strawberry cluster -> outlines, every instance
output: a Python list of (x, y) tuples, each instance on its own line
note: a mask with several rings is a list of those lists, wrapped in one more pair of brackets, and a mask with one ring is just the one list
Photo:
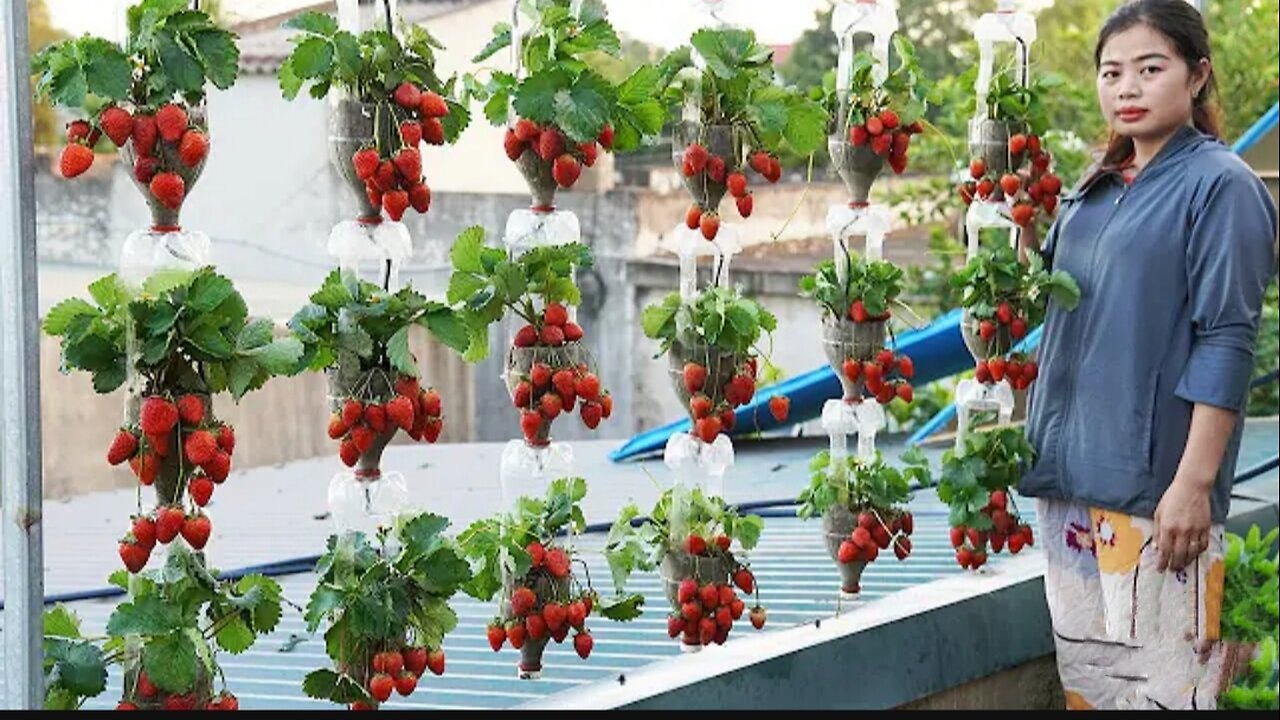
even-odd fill
[[(1024, 353), (1010, 353), (1007, 359), (999, 354), (978, 362), (976, 368), (976, 379), (985, 385), (1007, 380), (1014, 390), (1026, 390), (1038, 376), (1038, 364)], [(1005, 332), (1015, 342), (1025, 337), (1028, 331), (1028, 321), (1015, 310), (1013, 304), (1003, 300), (997, 305), (993, 314), (987, 317), (974, 316), (978, 319), (978, 332), (980, 339), (994, 349), (998, 333)]]
[[(713, 580), (700, 583), (700, 578), (688, 577), (681, 579), (678, 585), (676, 599), (679, 607), (668, 616), (668, 635), (673, 638), (683, 635), (685, 645), (700, 646), (725, 643), (733, 625), (746, 611), (746, 602), (737, 595), (738, 590), (749, 597), (756, 589), (754, 574), (744, 565), (738, 565), (729, 578), (733, 583)], [(721, 554), (729, 557), (730, 537), (722, 534), (716, 536), (711, 543), (699, 535), (691, 534), (686, 540), (684, 549), (691, 555), (702, 557)], [(755, 629), (761, 629), (766, 621), (766, 610), (757, 603), (749, 612), (749, 620)]]
[[(734, 198), (739, 215), (744, 219), (749, 217), (753, 210), (753, 197), (748, 188), (747, 176), (730, 164), (732, 157), (728, 160), (712, 153), (702, 144), (695, 142), (687, 146), (682, 157), (681, 170), (684, 177), (694, 181), (701, 179), (708, 190), (707, 195), (718, 198), (727, 190)], [(719, 231), (720, 217), (716, 208), (705, 208), (695, 201), (686, 212), (686, 226), (692, 230), (699, 229), (706, 240), (714, 240)], [(781, 166), (778, 158), (764, 151), (758, 151), (749, 157), (749, 165), (758, 174), (772, 184), (781, 178)]]
[(350, 710), (372, 710), (389, 699), (393, 691), (402, 696), (409, 696), (416, 688), (419, 678), (428, 670), (438, 676), (445, 672), (445, 652), (439, 648), (429, 651), (421, 646), (407, 646), (373, 654), (368, 669), (367, 689), (377, 704), (371, 705), (358, 700), (350, 705)]
[(118, 432), (108, 451), (107, 460), (112, 466), (128, 462), (142, 486), (154, 485), (163, 472), (177, 472), (173, 501), (179, 498), (184, 488), (196, 508), (189, 515), (182, 505), (164, 505), (153, 513), (134, 516), (130, 530), (119, 543), (119, 555), (129, 572), (137, 573), (145, 566), (156, 543), (167, 544), (180, 535), (195, 550), (203, 549), (212, 531), (209, 517), (198, 509), (208, 504), (216, 484), (221, 484), (229, 475), (236, 437), (232, 427), (216, 420), (207, 409), (208, 396), (184, 394), (175, 402), (163, 395), (149, 395), (141, 403), (137, 428), (125, 427)]
[[(720, 433), (732, 431), (736, 420), (735, 409), (750, 402), (755, 392), (757, 371), (757, 357), (749, 356), (728, 373), (718, 372), (714, 375), (725, 382), (719, 387), (715, 387), (707, 366), (694, 362), (687, 362), (682, 369), (684, 387), (690, 395), (689, 410), (693, 426), (692, 434), (706, 443), (712, 443)], [(770, 412), (779, 423), (785, 421), (789, 413), (790, 398), (782, 395), (775, 395), (768, 401)]]
[(441, 396), (432, 388), (422, 389), (416, 378), (403, 376), (394, 382), (394, 396), (388, 399), (374, 398), (363, 400), (353, 396), (342, 401), (338, 411), (331, 416), (328, 428), (329, 438), (340, 441), (339, 456), (348, 467), (354, 466), (360, 457), (371, 448), (380, 435), (401, 429), (415, 441), (436, 442), (443, 428)]
[(191, 692), (176, 694), (167, 693), (156, 686), (148, 677), (145, 671), (140, 669), (134, 682), (132, 696), (133, 700), (123, 700), (117, 705), (116, 710), (142, 710), (139, 702), (151, 709), (174, 711), (207, 710), (212, 711), (239, 711), (238, 698), (226, 689), (207, 703), (202, 703), (196, 694)]
[(372, 206), (382, 208), (393, 221), (399, 221), (409, 207), (424, 215), (430, 209), (431, 193), (423, 178), (423, 163), (419, 145), (423, 140), (432, 145), (444, 145), (445, 133), (441, 119), (450, 113), (447, 104), (441, 96), (431, 90), (424, 90), (409, 82), (403, 82), (394, 91), (393, 100), (406, 115), (399, 123), (396, 130), (400, 140), (394, 148), (382, 147), (380, 143), (359, 149), (351, 158), (357, 177), (365, 183), (368, 200)]
[(529, 119), (521, 118), (513, 126), (508, 128), (504, 136), (504, 150), (511, 161), (516, 162), (526, 153), (532, 153), (530, 159), (538, 164), (540, 174), (548, 174), (560, 188), (570, 188), (577, 182), (583, 167), (593, 167), (602, 149), (607, 152), (613, 149), (614, 131), (611, 125), (606, 124), (595, 140), (573, 144), (561, 130), (550, 124), (541, 126)]
[(912, 136), (923, 132), (923, 128), (919, 120), (902, 127), (898, 114), (892, 110), (886, 109), (877, 114), (870, 115), (860, 124), (851, 125), (849, 129), (849, 142), (856, 147), (868, 146), (875, 154), (885, 159), (896, 174), (900, 174), (905, 171), (908, 162), (907, 156)]
[(956, 551), (956, 561), (962, 568), (977, 570), (987, 561), (988, 541), (991, 553), (1000, 553), (1007, 544), (1010, 554), (1018, 554), (1024, 546), (1034, 545), (1033, 528), (1021, 521), (1015, 510), (1009, 507), (1007, 491), (999, 489), (991, 492), (989, 501), (980, 512), (990, 520), (991, 530), (979, 530), (973, 527), (958, 526), (950, 528), (950, 540)]
[(1051, 153), (1043, 149), (1041, 139), (1036, 135), (1016, 134), (1010, 137), (1008, 144), (1010, 163), (1009, 171), (997, 179), (989, 174), (985, 160), (977, 157), (970, 162), (970, 180), (960, 185), (958, 191), (966, 206), (976, 199), (986, 201), (1004, 201), (1009, 209), (1010, 218), (1019, 226), (1026, 227), (1032, 223), (1038, 207), (1048, 216), (1054, 215), (1062, 187), (1062, 180), (1050, 171)]
[(862, 361), (852, 358), (846, 358), (842, 366), (842, 372), (851, 383), (861, 382), (867, 398), (873, 398), (882, 405), (888, 404), (898, 397), (909, 404), (913, 399), (913, 388), (909, 381), (913, 377), (914, 371), (913, 361), (906, 354), (897, 354), (886, 348), (881, 348), (873, 359)]
[(910, 555), (912, 547), (910, 537), (913, 530), (913, 517), (910, 512), (901, 512), (893, 514), (886, 525), (883, 515), (873, 508), (859, 513), (856, 526), (852, 531), (849, 538), (842, 541), (838, 549), (837, 559), (842, 565), (857, 562), (869, 563), (876, 560), (880, 550), (886, 550), (892, 545), (895, 556), (900, 562)]
[(526, 374), (521, 374), (512, 391), (513, 406), (521, 411), (520, 424), (525, 440), (534, 445), (546, 444), (550, 425), (562, 413), (571, 413), (577, 404), (583, 425), (594, 430), (602, 420), (611, 416), (613, 402), (611, 396), (585, 362), (576, 362), (577, 353), (570, 350), (583, 339), (583, 328), (569, 320), (568, 310), (560, 303), (549, 303), (543, 311), (539, 325), (526, 324), (514, 335), (513, 346), (520, 349), (537, 348), (537, 359)]
[[(76, 177), (89, 169), (94, 159), (93, 147), (104, 133), (119, 148), (131, 141), (135, 159), (133, 173), (136, 180), (147, 187), (154, 198), (167, 208), (175, 210), (181, 207), (186, 191), (185, 182), (174, 159), (185, 169), (195, 168), (207, 157), (210, 140), (205, 132), (191, 125), (187, 111), (182, 106), (169, 103), (160, 107), (153, 115), (141, 112), (135, 115), (119, 105), (110, 105), (99, 114), (96, 126), (85, 120), (75, 120), (67, 125), (67, 143), (60, 156), (60, 173), (67, 178)], [(161, 153), (163, 143), (171, 151)]]
[(570, 631), (574, 631), (573, 645), (580, 658), (587, 659), (593, 648), (594, 640), (584, 623), (594, 607), (594, 596), (590, 590), (568, 597), (542, 597), (533, 589), (539, 587), (556, 587), (566, 584), (572, 579), (570, 555), (565, 549), (533, 541), (526, 548), (532, 562), (529, 572), (516, 583), (509, 601), (509, 617), (496, 617), (487, 626), (487, 637), (491, 647), (496, 653), (508, 642), (518, 651), (528, 640), (541, 641), (549, 638), (560, 644), (566, 639)]

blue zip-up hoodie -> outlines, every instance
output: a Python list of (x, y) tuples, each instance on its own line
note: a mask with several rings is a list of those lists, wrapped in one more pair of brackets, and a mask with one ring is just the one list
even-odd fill
[[(1019, 483), (1018, 491), (1025, 496), (1057, 498), (1149, 518), (1174, 478), (1188, 439), (1193, 406), (1196, 402), (1243, 412), (1253, 369), (1253, 352), (1265, 288), (1274, 271), (1277, 212), (1264, 184), (1237, 155), (1220, 141), (1188, 126), (1175, 134), (1130, 185), (1115, 171), (1097, 171), (1066, 197), (1042, 250), (1052, 267), (1070, 273), (1082, 290), (1078, 308), (1069, 312), (1050, 300), (1039, 353), (1040, 373), (1030, 398), (1025, 434), (1038, 453), (1036, 461)], [(1213, 523), (1225, 521), (1243, 425), (1237, 422), (1210, 498)]]

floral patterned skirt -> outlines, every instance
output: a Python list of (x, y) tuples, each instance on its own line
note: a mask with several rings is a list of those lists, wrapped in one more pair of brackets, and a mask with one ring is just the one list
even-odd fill
[(1036, 505), (1047, 562), (1045, 589), (1054, 632), (1058, 667), (1069, 709), (1215, 709), (1217, 696), (1224, 686), (1227, 649), (1219, 642), (1224, 580), (1224, 527), (1211, 526), (1209, 548), (1183, 570), (1158, 572), (1152, 520), (1054, 499), (1040, 498)]

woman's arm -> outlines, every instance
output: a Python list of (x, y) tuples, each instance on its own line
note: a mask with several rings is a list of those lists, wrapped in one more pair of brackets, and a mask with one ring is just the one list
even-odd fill
[(1210, 497), (1229, 440), (1239, 417), (1238, 413), (1206, 404), (1196, 404), (1193, 409), (1192, 420), (1187, 443), (1172, 485), (1162, 498), (1154, 516), (1156, 547), (1158, 554), (1158, 569), (1163, 572), (1167, 567), (1178, 571), (1186, 566), (1208, 547), (1208, 535), (1210, 524)]

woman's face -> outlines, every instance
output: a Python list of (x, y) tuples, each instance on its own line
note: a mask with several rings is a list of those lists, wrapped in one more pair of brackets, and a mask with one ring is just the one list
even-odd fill
[(1109, 38), (1101, 51), (1097, 80), (1097, 88), (1101, 110), (1114, 133), (1140, 140), (1157, 140), (1172, 134), (1178, 127), (1189, 123), (1192, 117), (1193, 100), (1202, 89), (1208, 77), (1209, 61), (1203, 58), (1193, 73), (1166, 37), (1145, 23), (1139, 23)]

